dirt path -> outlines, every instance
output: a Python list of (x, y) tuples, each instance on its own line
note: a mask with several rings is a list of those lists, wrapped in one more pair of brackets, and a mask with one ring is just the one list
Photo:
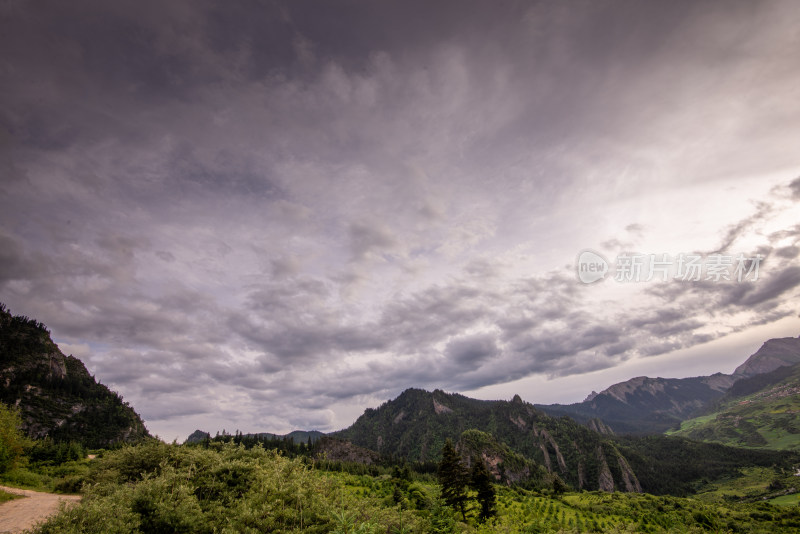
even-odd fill
[(13, 533), (20, 533), (58, 511), (60, 501), (78, 501), (81, 496), (71, 495), (60, 495), (0, 486), (0, 490), (24, 496), (25, 498), (11, 500), (0, 505), (0, 534)]

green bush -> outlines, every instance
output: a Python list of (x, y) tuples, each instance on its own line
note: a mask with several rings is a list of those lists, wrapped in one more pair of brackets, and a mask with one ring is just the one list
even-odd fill
[[(248, 449), (232, 444), (213, 444), (211, 448), (185, 447), (154, 442), (109, 452), (93, 462), (84, 487), (85, 496), (80, 504), (51, 519), (36, 531), (40, 533), (110, 533), (115, 532), (174, 533), (320, 532), (330, 532), (342, 528), (341, 518), (348, 518), (347, 532), (383, 532), (399, 529), (404, 532), (427, 532), (424, 521), (413, 513), (380, 506), (376, 499), (366, 499), (349, 493), (339, 478), (312, 469), (299, 459), (289, 459), (260, 447)], [(126, 527), (119, 530), (123, 517)]]
[(15, 468), (2, 474), (2, 481), (9, 485), (34, 489), (41, 489), (45, 488), (49, 485), (50, 479), (48, 476), (32, 472), (25, 468)]
[(23, 455), (25, 448), (31, 443), (21, 431), (22, 421), (19, 412), (16, 408), (7, 406), (0, 401), (0, 473), (4, 473), (17, 466)]

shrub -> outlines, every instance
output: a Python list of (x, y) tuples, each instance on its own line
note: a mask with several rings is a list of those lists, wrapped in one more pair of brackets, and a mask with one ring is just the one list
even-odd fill
[(21, 430), (22, 422), (19, 412), (16, 408), (7, 406), (0, 402), (0, 473), (4, 473), (17, 466), (21, 458), (26, 447), (30, 444), (30, 440), (25, 437)]

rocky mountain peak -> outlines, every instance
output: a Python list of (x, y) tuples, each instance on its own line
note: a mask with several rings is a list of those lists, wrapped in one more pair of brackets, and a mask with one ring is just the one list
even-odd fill
[(752, 355), (742, 364), (734, 370), (734, 374), (735, 378), (750, 377), (759, 374), (767, 373), (781, 367), (800, 363), (800, 338), (789, 337), (785, 338), (777, 338), (768, 340)]

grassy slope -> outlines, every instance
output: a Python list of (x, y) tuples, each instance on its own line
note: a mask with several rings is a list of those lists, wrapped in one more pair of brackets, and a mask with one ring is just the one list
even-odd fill
[(685, 421), (681, 425), (680, 429), (666, 433), (704, 441), (742, 447), (781, 450), (800, 450), (800, 366), (776, 383), (767, 385), (757, 391), (744, 395), (724, 398), (714, 413)]

